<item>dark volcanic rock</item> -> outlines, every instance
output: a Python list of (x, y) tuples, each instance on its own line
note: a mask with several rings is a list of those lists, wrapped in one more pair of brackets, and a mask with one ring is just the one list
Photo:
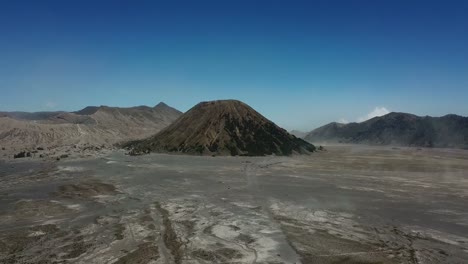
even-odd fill
[(258, 156), (275, 154), (276, 155), (289, 155), (295, 153), (307, 153), (315, 150), (314, 146), (290, 134), (267, 119), (247, 105), (239, 101), (233, 100), (219, 100), (221, 101), (201, 102), (180, 117), (172, 124), (154, 136), (144, 140), (132, 142), (124, 146), (131, 149), (130, 155), (143, 154), (151, 151), (158, 152), (176, 152), (206, 155), (241, 155)]
[(20, 158), (25, 158), (26, 157), (26, 153), (27, 152), (23, 151), (21, 152), (20, 152), (16, 154), (14, 154), (14, 157), (15, 159)]
[(455, 115), (448, 115), (441, 117), (431, 117), (427, 116), (423, 117), (404, 113), (390, 113), (384, 116), (376, 117), (361, 123), (353, 123), (347, 124), (333, 123), (323, 126), (312, 131), (304, 138), (311, 142), (323, 142), (321, 141), (348, 143), (359, 143), (375, 145), (398, 145), (402, 146), (435, 147), (468, 148), (468, 117), (464, 117)]

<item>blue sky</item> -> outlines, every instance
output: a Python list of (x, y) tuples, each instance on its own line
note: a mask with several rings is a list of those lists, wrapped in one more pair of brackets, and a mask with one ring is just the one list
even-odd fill
[(40, 111), (45, 110), (76, 110), (89, 105), (131, 106), (138, 105), (154, 105), (161, 101), (184, 111), (200, 101), (233, 98), (246, 102), (270, 119), (287, 129), (309, 130), (329, 122), (341, 120), (354, 121), (361, 120), (374, 111), (381, 113), (386, 110), (438, 116), (450, 113), (468, 116), (468, 1), (367, 1), (363, 0), (347, 1), (246, 1), (242, 0), (228, 1), (25, 1), (17, 0), (0, 2), (0, 110)]

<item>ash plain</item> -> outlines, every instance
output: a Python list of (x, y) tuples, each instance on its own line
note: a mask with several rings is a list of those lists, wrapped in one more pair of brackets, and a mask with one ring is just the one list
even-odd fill
[(308, 156), (276, 157), (209, 157), (157, 154), (133, 157), (125, 155), (123, 151), (113, 151), (96, 158), (77, 158), (58, 161), (29, 159), (0, 161), (0, 263), (305, 263), (466, 263), (468, 256), (468, 150), (428, 149), (335, 145)]

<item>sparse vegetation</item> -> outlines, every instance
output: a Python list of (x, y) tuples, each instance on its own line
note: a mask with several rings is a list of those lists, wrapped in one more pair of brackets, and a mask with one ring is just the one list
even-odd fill
[(31, 157), (31, 153), (29, 152), (23, 151), (21, 152), (20, 152), (14, 155), (14, 157), (15, 159), (20, 158)]
[(130, 150), (129, 155), (136, 155), (146, 154), (150, 151), (161, 152), (179, 152), (191, 154), (206, 155), (256, 156), (274, 155), (290, 155), (294, 153), (306, 153), (315, 151), (315, 147), (301, 139), (296, 138), (264, 117), (248, 106), (241, 102), (233, 100), (224, 100), (222, 101), (205, 102), (197, 105), (159, 134), (144, 140), (131, 142), (124, 146)]

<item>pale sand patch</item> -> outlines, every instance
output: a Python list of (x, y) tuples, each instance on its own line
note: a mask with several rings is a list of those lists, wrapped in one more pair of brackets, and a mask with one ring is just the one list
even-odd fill
[(217, 225), (213, 227), (212, 231), (214, 235), (220, 238), (227, 240), (234, 240), (240, 233), (241, 232), (232, 229), (231, 227), (222, 225)]
[(66, 166), (58, 166), (58, 170), (60, 171), (71, 172), (79, 172), (84, 171), (84, 168), (82, 167)]
[(31, 232), (28, 236), (29, 237), (33, 237), (42, 236), (46, 234), (45, 232), (41, 231), (33, 231), (35, 232)]

